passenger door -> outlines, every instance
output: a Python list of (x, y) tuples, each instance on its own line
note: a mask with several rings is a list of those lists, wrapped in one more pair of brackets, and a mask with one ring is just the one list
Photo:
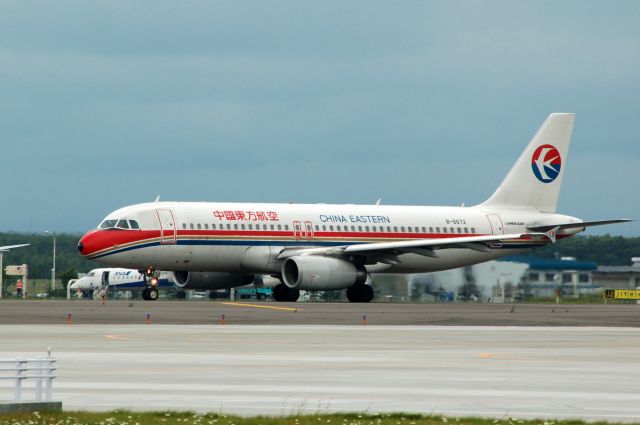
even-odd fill
[(157, 209), (157, 214), (160, 226), (160, 237), (161, 239), (160, 244), (170, 245), (176, 244), (176, 232), (177, 232), (175, 224), (174, 216), (172, 211), (168, 209)]
[(492, 234), (496, 235), (499, 234), (504, 234), (504, 229), (503, 224), (499, 215), (497, 214), (487, 214), (487, 217), (490, 223), (492, 230)]

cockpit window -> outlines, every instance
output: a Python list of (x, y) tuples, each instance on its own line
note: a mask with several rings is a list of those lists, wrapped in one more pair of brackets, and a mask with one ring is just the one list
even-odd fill
[(108, 219), (110, 220), (105, 220), (100, 224), (99, 229), (140, 229), (139, 224), (134, 220), (122, 219), (116, 220), (112, 220)]
[(105, 220), (99, 227), (99, 228), (104, 229), (113, 228), (115, 227), (118, 220)]
[(85, 276), (89, 277), (93, 277), (95, 274), (94, 272), (90, 272)]

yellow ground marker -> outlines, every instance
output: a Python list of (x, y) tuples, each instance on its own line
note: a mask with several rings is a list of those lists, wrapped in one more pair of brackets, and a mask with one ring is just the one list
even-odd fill
[(286, 311), (296, 312), (301, 311), (301, 309), (295, 308), (281, 307), (271, 306), (252, 304), (232, 302), (222, 302), (222, 304), (227, 305), (241, 307), (246, 307), (257, 308), (277, 310)]

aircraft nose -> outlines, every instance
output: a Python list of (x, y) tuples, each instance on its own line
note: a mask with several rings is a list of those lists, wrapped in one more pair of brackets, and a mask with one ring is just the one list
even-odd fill
[(83, 240), (80, 240), (77, 245), (78, 249), (81, 254), (83, 254), (84, 245), (82, 241)]

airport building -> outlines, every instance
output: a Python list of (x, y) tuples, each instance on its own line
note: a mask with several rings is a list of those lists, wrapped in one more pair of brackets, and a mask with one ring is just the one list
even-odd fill
[(633, 289), (640, 288), (640, 257), (632, 257), (630, 266), (600, 266), (597, 270), (593, 272), (593, 282), (605, 289)]
[(596, 294), (602, 290), (602, 286), (595, 283), (592, 278), (593, 274), (598, 268), (596, 262), (584, 261), (578, 261), (573, 257), (563, 257), (559, 259), (552, 259), (523, 256), (517, 256), (504, 259), (497, 262), (509, 262), (526, 265), (527, 271), (518, 284), (518, 293), (521, 298), (538, 297), (554, 297), (558, 293), (563, 296), (572, 296), (577, 297), (581, 295)]
[[(409, 283), (409, 297), (413, 293), (413, 298), (425, 301), (440, 300), (445, 301), (462, 300), (458, 294), (461, 287), (470, 282), (477, 286), (479, 293), (478, 300), (493, 302), (509, 302), (536, 297), (555, 297), (559, 290), (561, 296), (570, 297), (600, 293), (604, 286), (593, 278), (598, 268), (597, 263), (588, 261), (578, 261), (572, 257), (564, 257), (560, 259), (553, 259), (524, 256), (515, 256), (475, 265), (468, 268), (455, 269), (412, 277)], [(415, 295), (417, 285), (425, 288), (424, 294), (418, 298)], [(438, 295), (444, 292), (455, 294), (447, 299)], [(640, 278), (640, 267), (637, 267), (637, 277)]]

